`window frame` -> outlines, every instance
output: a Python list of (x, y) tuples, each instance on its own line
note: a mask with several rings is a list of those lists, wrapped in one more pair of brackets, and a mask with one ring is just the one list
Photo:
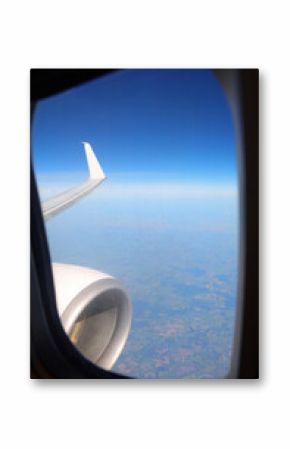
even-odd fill
[[(240, 193), (240, 244), (238, 297), (231, 368), (228, 378), (247, 379), (259, 379), (259, 86), (259, 69), (213, 69), (214, 74), (220, 81), (232, 109), (237, 134), (240, 175), (239, 183)], [(50, 258), (43, 219), (32, 164), (31, 165), (30, 207), (31, 211), (30, 237), (31, 241), (31, 293), (30, 316), (31, 378), (80, 378), (127, 379), (123, 375), (101, 369), (83, 357), (70, 341), (63, 329), (57, 312)], [(31, 69), (31, 123), (33, 119), (33, 112), (38, 101), (82, 83), (110, 73), (113, 69)]]

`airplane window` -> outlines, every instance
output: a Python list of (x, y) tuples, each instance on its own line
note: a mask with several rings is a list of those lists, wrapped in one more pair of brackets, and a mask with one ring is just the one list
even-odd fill
[(222, 378), (228, 376), (233, 351), (239, 260), (239, 201), (237, 153), (233, 118), (224, 91), (212, 71), (188, 69), (131, 69), (111, 73), (39, 102), (35, 111), (32, 129), (33, 159), (44, 215), (52, 262), (58, 309), (63, 325), (71, 340), (84, 355), (98, 365), (129, 376), (141, 378)]

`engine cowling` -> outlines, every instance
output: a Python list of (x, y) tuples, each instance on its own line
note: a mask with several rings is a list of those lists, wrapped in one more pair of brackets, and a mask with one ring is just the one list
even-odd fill
[(87, 358), (104, 369), (111, 369), (122, 351), (128, 337), (131, 324), (131, 302), (127, 293), (116, 279), (104, 273), (88, 268), (66, 264), (52, 263), (58, 313), (65, 331), (78, 350)]

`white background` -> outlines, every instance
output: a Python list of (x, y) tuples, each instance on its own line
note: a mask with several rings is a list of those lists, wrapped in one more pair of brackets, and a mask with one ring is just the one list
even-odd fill
[[(178, 1), (67, 1), (45, 1), (2, 2), (0, 14), (1, 70), (0, 94), (1, 124), (0, 178), (1, 182), (1, 324), (0, 328), (1, 374), (1, 447), (57, 448), (116, 447), (133, 448), (184, 448), (193, 447), (202, 448), (289, 447), (289, 321), (290, 316), (289, 273), (289, 150), (289, 26), (289, 14), (286, 1)], [(261, 381), (136, 382), (111, 382), (29, 381), (29, 76), (29, 67), (124, 67), (259, 67), (261, 80), (261, 144), (260, 148), (261, 204)]]

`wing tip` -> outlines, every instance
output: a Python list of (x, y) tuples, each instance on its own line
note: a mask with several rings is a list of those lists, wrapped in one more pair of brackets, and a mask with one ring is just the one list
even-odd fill
[(91, 180), (92, 179), (98, 179), (102, 181), (106, 179), (106, 176), (96, 156), (90, 143), (85, 141), (81, 142), (84, 146), (84, 150), (85, 150), (88, 167)]

